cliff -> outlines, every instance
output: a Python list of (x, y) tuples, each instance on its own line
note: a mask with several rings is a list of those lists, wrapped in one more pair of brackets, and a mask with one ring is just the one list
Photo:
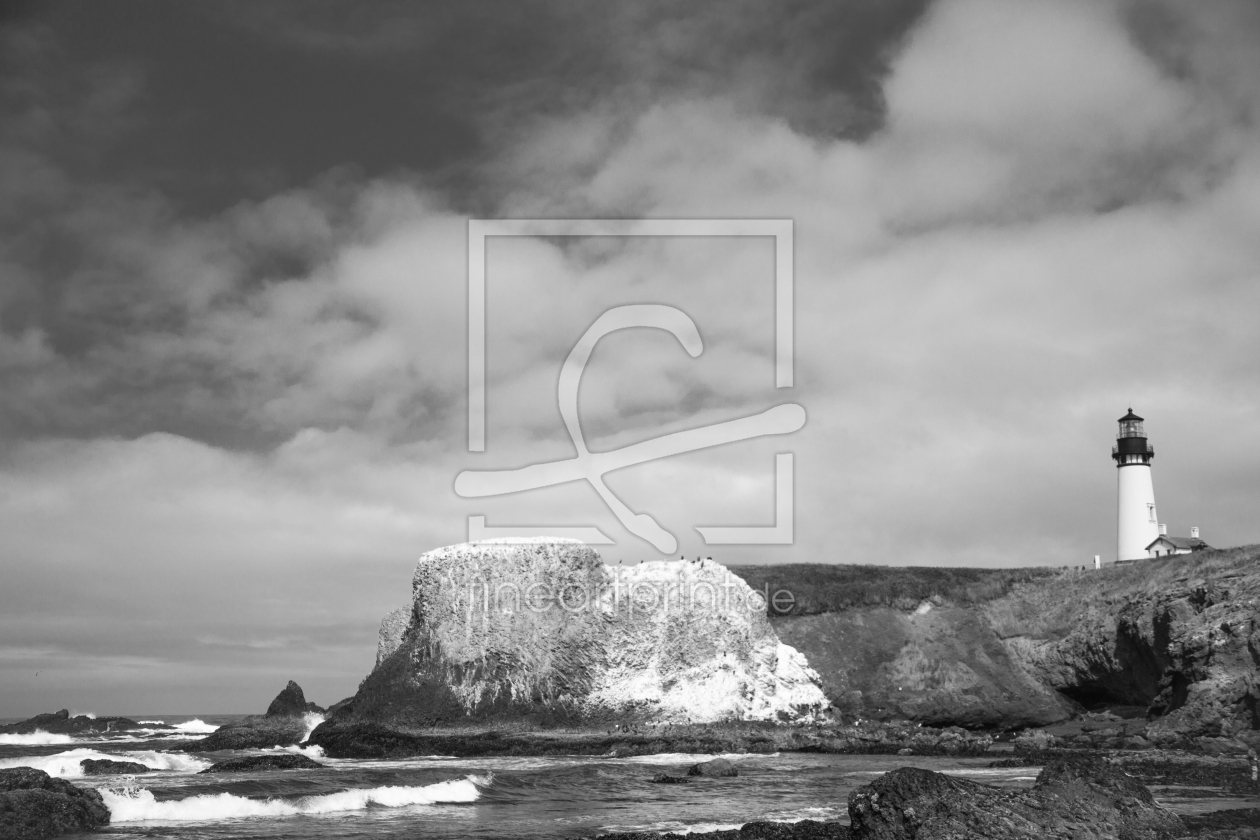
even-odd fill
[(377, 721), (416, 726), (478, 721), (522, 720), (540, 724), (614, 719), (681, 723), (726, 720), (799, 720), (820, 713), (828, 703), (804, 657), (778, 639), (766, 615), (764, 602), (740, 579), (717, 563), (665, 561), (609, 569), (593, 549), (573, 541), (537, 541), (528, 543), (489, 542), (452, 546), (424, 554), (414, 571), (411, 606), (389, 614), (382, 623), (377, 665), (349, 704), (335, 716), (340, 721)]
[(773, 630), (818, 669), (825, 692), (842, 714), (880, 719), (902, 718), (931, 724), (956, 723), (970, 727), (1014, 728), (1052, 724), (1092, 707), (1136, 707), (1150, 719), (1143, 735), (1155, 744), (1190, 738), (1250, 738), (1260, 726), (1260, 546), (1157, 559), (1100, 571), (900, 569), (848, 566), (731, 567), (754, 587), (791, 591), (797, 599), (789, 612), (772, 617)]

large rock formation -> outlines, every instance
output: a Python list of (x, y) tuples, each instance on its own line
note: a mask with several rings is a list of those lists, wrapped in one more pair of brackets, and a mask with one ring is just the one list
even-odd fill
[(1037, 681), (1084, 705), (1107, 704), (1145, 706), (1151, 721), (1144, 735), (1154, 743), (1174, 743), (1190, 738), (1252, 738), (1260, 725), (1260, 549), (1251, 548), (1170, 557), (1099, 573), (1068, 575), (1051, 587), (1017, 588), (986, 607), (986, 615), (1012, 654)]
[(901, 718), (936, 725), (956, 723), (969, 727), (1014, 728), (1054, 724), (1089, 708), (1125, 706), (1145, 708), (1150, 719), (1143, 735), (1154, 743), (1172, 744), (1190, 738), (1240, 740), (1260, 745), (1260, 546), (1156, 559), (1100, 571), (903, 569), (847, 566), (731, 567), (755, 587), (792, 590), (797, 602), (787, 614), (772, 616), (775, 632), (810, 660), (835, 707), (849, 716), (887, 720)]
[(674, 722), (730, 720), (798, 720), (818, 713), (828, 706), (815, 675), (799, 652), (781, 643), (767, 620), (764, 600), (724, 567), (712, 562), (654, 562), (621, 568), (607, 568), (594, 550), (579, 542), (547, 540), (524, 543), (489, 542), (451, 546), (424, 554), (414, 571), (411, 607), (388, 615), (382, 624), (377, 666), (339, 717), (415, 725), (498, 719), (527, 719), (538, 723), (616, 718)]
[(234, 749), (263, 748), (294, 745), (304, 742), (311, 732), (324, 718), (322, 707), (306, 701), (301, 687), (291, 679), (270, 704), (265, 715), (250, 715), (240, 720), (223, 726), (205, 738), (185, 744), (181, 749), (191, 752), (204, 752)]
[(53, 837), (64, 834), (84, 832), (110, 824), (110, 813), (97, 790), (79, 788), (62, 779), (51, 778), (45, 771), (27, 767), (0, 770), (0, 838), (19, 840)]

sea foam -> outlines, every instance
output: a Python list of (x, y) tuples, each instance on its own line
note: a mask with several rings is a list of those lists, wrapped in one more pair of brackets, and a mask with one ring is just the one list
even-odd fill
[(74, 739), (68, 735), (50, 733), (38, 730), (32, 733), (24, 734), (0, 734), (0, 745), (26, 746), (67, 744), (72, 743)]
[(309, 712), (304, 715), (304, 722), (306, 726), (306, 731), (298, 743), (305, 743), (316, 728), (325, 721), (325, 715), (314, 712)]
[(45, 756), (27, 756), (0, 760), (0, 769), (19, 767), (30, 767), (41, 770), (52, 776), (60, 778), (83, 778), (81, 762), (89, 759), (136, 762), (158, 771), (194, 773), (211, 766), (211, 762), (187, 755), (149, 751), (121, 751), (115, 754), (101, 752), (91, 749), (81, 748)]
[(294, 800), (276, 799), (253, 799), (226, 793), (194, 796), (179, 800), (157, 801), (152, 792), (144, 788), (104, 789), (100, 791), (115, 823), (153, 821), (176, 822), (206, 822), (245, 817), (278, 817), (309, 814), (323, 814), (366, 809), (369, 805), (397, 807), (445, 803), (472, 803), (480, 797), (479, 787), (490, 783), (490, 777), (471, 776), (419, 787), (392, 786), (362, 789), (351, 789), (329, 794), (304, 797)]
[(186, 722), (173, 725), (175, 730), (183, 733), (194, 734), (209, 734), (217, 731), (220, 727), (216, 725), (208, 724), (201, 720), (196, 718)]

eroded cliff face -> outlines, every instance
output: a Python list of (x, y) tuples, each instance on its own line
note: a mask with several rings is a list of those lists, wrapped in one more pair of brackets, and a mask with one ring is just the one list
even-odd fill
[(430, 724), (483, 719), (527, 719), (537, 722), (587, 721), (615, 717), (667, 722), (734, 720), (796, 720), (820, 713), (828, 703), (805, 657), (779, 640), (766, 617), (765, 604), (744, 582), (717, 563), (664, 561), (609, 569), (592, 548), (574, 541), (538, 541), (530, 543), (484, 543), (456, 545), (427, 553), (416, 565), (411, 606), (390, 614), (382, 623), (376, 669), (365, 680), (351, 706), (353, 717)]
[(1003, 729), (1052, 724), (1070, 718), (1074, 705), (1054, 689), (1036, 681), (975, 609), (926, 601), (915, 609), (875, 606), (774, 620), (774, 627), (782, 639), (804, 653), (821, 675), (823, 688), (839, 712), (851, 718), (904, 719), (935, 726), (956, 725), (974, 729)]
[[(773, 619), (777, 634), (807, 657), (836, 708), (846, 715), (983, 728), (1017, 728), (1052, 724), (1099, 705), (1139, 707), (1147, 711), (1146, 739), (1160, 745), (1190, 738), (1260, 739), (1260, 546), (1157, 559), (1099, 571), (1041, 572), (1018, 579), (1011, 570), (963, 570), (953, 579), (938, 569), (899, 569), (892, 584), (879, 583), (888, 570), (818, 566), (741, 571), (752, 580), (769, 579), (772, 587), (807, 592), (806, 609)], [(847, 594), (866, 586), (866, 594)]]
[(1157, 744), (1201, 737), (1233, 738), (1260, 728), (1260, 549), (1250, 547), (1167, 558), (1100, 572), (1064, 576), (1057, 584), (1019, 587), (988, 605), (984, 613), (1011, 653), (1037, 681), (1084, 705), (1108, 704), (1145, 706), (1150, 720), (1145, 736)]

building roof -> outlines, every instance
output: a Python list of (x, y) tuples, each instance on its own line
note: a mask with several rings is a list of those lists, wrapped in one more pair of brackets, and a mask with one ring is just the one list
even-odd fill
[(1199, 538), (1177, 537), (1161, 535), (1145, 548), (1149, 550), (1162, 542), (1167, 544), (1174, 548), (1193, 551), (1212, 548), (1206, 542)]
[(1130, 407), (1127, 414), (1119, 419), (1118, 422), (1133, 421), (1143, 421), (1144, 419), (1134, 413), (1131, 407)]

